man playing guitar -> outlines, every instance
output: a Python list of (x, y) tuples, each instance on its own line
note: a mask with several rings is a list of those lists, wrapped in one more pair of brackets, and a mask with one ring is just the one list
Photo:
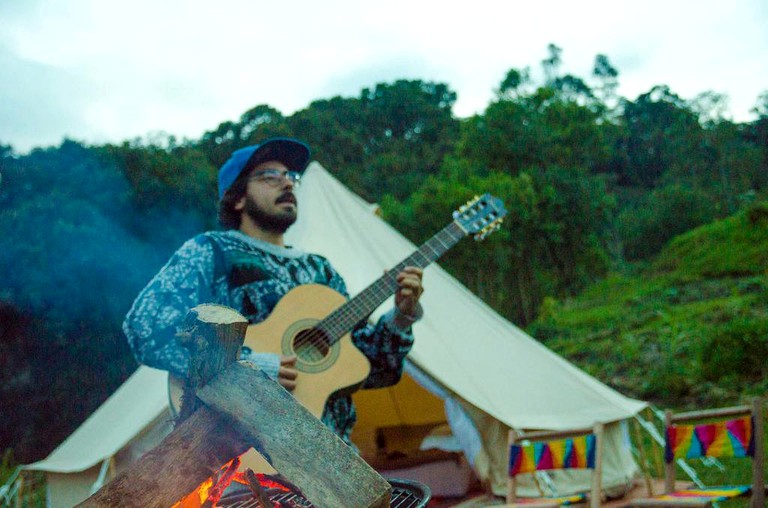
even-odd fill
[[(189, 367), (189, 353), (179, 342), (176, 335), (189, 309), (203, 303), (216, 303), (232, 307), (256, 325), (268, 319), (285, 295), (303, 285), (325, 286), (339, 294), (342, 302), (349, 296), (343, 279), (325, 258), (284, 244), (284, 233), (296, 221), (299, 205), (293, 192), (310, 160), (310, 149), (302, 142), (287, 138), (273, 138), (235, 151), (218, 172), (219, 218), (224, 230), (202, 233), (184, 243), (141, 292), (126, 317), (123, 328), (136, 359), (142, 364), (169, 371), (174, 377), (185, 378)], [(360, 322), (350, 333), (351, 342), (370, 364), (370, 371), (365, 370), (360, 384), (365, 388), (385, 387), (397, 383), (402, 374), (404, 359), (413, 345), (412, 325), (421, 315), (419, 300), (422, 293), (422, 269), (407, 265), (396, 276), (395, 307), (375, 323)], [(252, 361), (286, 389), (298, 394), (302, 381), (304, 364), (311, 366), (313, 361), (302, 361), (292, 349), (266, 352), (251, 348), (247, 339), (240, 358)], [(347, 443), (357, 416), (349, 392), (342, 390), (330, 394), (317, 417)], [(321, 345), (319, 349), (322, 357), (331, 347)]]

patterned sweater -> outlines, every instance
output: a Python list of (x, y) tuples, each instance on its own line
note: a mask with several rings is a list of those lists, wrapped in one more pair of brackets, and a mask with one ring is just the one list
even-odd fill
[[(190, 309), (202, 303), (217, 303), (233, 308), (247, 318), (250, 323), (259, 323), (265, 319), (284, 295), (297, 286), (310, 283), (324, 284), (349, 298), (344, 281), (324, 257), (288, 247), (280, 247), (254, 239), (236, 230), (203, 233), (185, 242), (139, 295), (126, 317), (122, 327), (136, 359), (142, 364), (169, 371), (178, 377), (185, 377), (189, 368), (189, 353), (177, 340), (176, 335)], [(403, 330), (396, 327), (391, 311), (374, 324), (361, 324), (352, 333), (352, 341), (371, 362), (371, 371), (363, 387), (374, 388), (394, 385), (401, 377), (404, 359), (413, 345), (412, 329)], [(349, 396), (329, 398), (321, 421), (350, 445), (349, 435), (356, 420), (355, 408)], [(247, 352), (243, 356), (254, 361), (272, 378), (276, 377), (279, 360), (277, 355), (251, 355)]]

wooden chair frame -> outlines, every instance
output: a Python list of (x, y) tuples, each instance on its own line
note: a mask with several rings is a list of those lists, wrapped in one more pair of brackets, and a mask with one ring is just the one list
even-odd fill
[[(592, 428), (573, 429), (558, 431), (542, 431), (520, 432), (511, 429), (509, 433), (507, 450), (509, 455), (509, 447), (521, 441), (544, 442), (583, 436), (591, 434), (595, 434), (595, 465), (592, 471), (592, 480), (588, 500), (590, 508), (599, 508), (602, 497), (602, 464), (604, 424), (596, 423)], [(506, 503), (506, 507), (529, 507), (534, 506), (538, 508), (560, 507), (560, 503), (547, 502), (545, 497), (533, 505), (529, 503), (517, 503), (517, 497), (516, 493), (517, 483), (516, 476), (508, 476), (508, 485)]]
[[(764, 508), (766, 497), (764, 462), (763, 427), (763, 402), (761, 398), (756, 398), (751, 405), (678, 413), (676, 414), (670, 411), (665, 411), (665, 432), (672, 425), (680, 423), (690, 424), (700, 422), (715, 420), (724, 420), (730, 417), (737, 418), (743, 416), (752, 415), (754, 424), (752, 431), (755, 438), (754, 456), (751, 457), (753, 470), (751, 504), (751, 508)], [(629, 506), (645, 507), (652, 506), (666, 506), (670, 507), (679, 506), (691, 507), (696, 506), (703, 507), (712, 506), (712, 501), (703, 502), (699, 504), (682, 501), (678, 502), (651, 498), (633, 500)], [(675, 491), (676, 462), (674, 458), (670, 463), (665, 462), (665, 494), (669, 494)]]

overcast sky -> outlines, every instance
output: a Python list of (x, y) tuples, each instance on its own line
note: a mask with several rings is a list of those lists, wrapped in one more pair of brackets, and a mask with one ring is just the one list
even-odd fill
[(619, 95), (632, 99), (662, 83), (687, 100), (708, 90), (728, 94), (731, 119), (749, 121), (759, 94), (768, 89), (768, 0), (613, 0), (549, 1), (477, 0), (458, 2), (430, 0), (272, 0), (128, 0), (0, 0), (0, 143), (11, 144), (18, 153), (39, 146), (58, 145), (64, 137), (90, 143), (118, 142), (158, 132), (194, 139), (226, 120), (236, 120), (253, 105), (268, 104), (288, 116), (316, 99), (358, 96), (362, 88), (399, 79), (418, 79), (445, 83), (459, 95), (453, 112), (461, 118), (484, 110), (509, 68), (531, 67), (534, 78), (540, 79), (540, 61), (546, 57), (549, 42), (562, 48), (562, 71), (589, 79), (596, 54), (605, 54), (619, 73)]

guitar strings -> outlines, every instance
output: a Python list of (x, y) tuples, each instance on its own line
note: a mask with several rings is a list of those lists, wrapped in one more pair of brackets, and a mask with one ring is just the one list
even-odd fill
[[(317, 360), (322, 359), (333, 344), (339, 340), (354, 323), (350, 323), (351, 319), (356, 319), (360, 312), (353, 304), (347, 309), (342, 308), (342, 310), (329, 316), (316, 327), (307, 332), (301, 334), (295, 343), (294, 349), (299, 357), (303, 359)], [(390, 276), (390, 280), (378, 281), (383, 282), (389, 291), (394, 290), (397, 286), (394, 277)]]
[[(347, 308), (344, 307), (328, 316), (315, 327), (306, 332), (301, 334), (295, 343), (294, 349), (299, 357), (306, 359), (305, 351), (309, 351), (310, 356), (314, 353), (320, 353), (319, 357), (315, 356), (308, 359), (317, 360), (322, 359), (333, 344), (339, 340), (349, 328), (349, 322), (359, 314), (359, 308), (364, 305), (357, 305), (357, 308), (354, 303)], [(371, 289), (378, 289), (378, 286), (385, 286), (384, 290), (379, 292), (387, 292), (397, 287), (396, 281), (393, 270), (371, 286)], [(362, 300), (365, 304), (366, 294), (361, 294)], [(428, 257), (424, 257), (428, 262)]]
[[(315, 327), (301, 334), (294, 344), (294, 351), (298, 357), (305, 361), (318, 361), (323, 359), (332, 345), (342, 337), (350, 325), (349, 321), (359, 315), (359, 309), (353, 304), (347, 308), (343, 307), (332, 313)], [(402, 262), (366, 289), (360, 296), (366, 297), (367, 292), (375, 292), (379, 285), (385, 285), (385, 291), (396, 289), (395, 274), (401, 269), (409, 264), (424, 267), (439, 257), (460, 239), (464, 233), (456, 224), (452, 223), (426, 243), (406, 260)], [(426, 255), (425, 250), (432, 250), (432, 257)], [(451, 234), (451, 226), (458, 230)], [(447, 242), (443, 241), (442, 236), (448, 236)], [(440, 249), (436, 248), (433, 244), (439, 244)], [(418, 260), (417, 256), (421, 256), (424, 260)]]
[[(461, 237), (455, 237), (449, 238), (450, 242), (446, 243), (439, 238), (440, 235), (436, 235), (431, 241), (426, 243), (408, 259), (402, 262), (394, 269), (390, 270), (390, 275), (387, 281), (386, 275), (361, 293), (358, 297), (365, 297), (368, 292), (384, 281), (389, 287), (384, 289), (388, 293), (397, 288), (395, 280), (394, 274), (404, 267), (410, 264), (420, 264), (416, 258), (420, 255), (423, 259), (422, 268), (440, 256), (441, 252), (429, 244), (439, 242), (443, 248), (443, 253)], [(337, 334), (342, 335), (341, 331), (346, 331), (349, 325), (343, 321), (349, 321), (351, 317), (357, 319), (360, 309), (355, 308), (353, 303), (348, 310), (342, 307), (341, 310), (333, 313), (327, 317), (320, 323), (320, 327), (324, 329), (329, 330), (329, 334), (333, 336)], [(434, 252), (431, 258), (426, 255), (422, 251), (430, 248)], [(341, 321), (341, 330), (338, 332), (333, 322), (335, 317), (335, 321)], [(299, 343), (303, 344), (314, 337), (310, 336)], [(322, 326), (325, 323), (329, 323), (330, 325)]]

